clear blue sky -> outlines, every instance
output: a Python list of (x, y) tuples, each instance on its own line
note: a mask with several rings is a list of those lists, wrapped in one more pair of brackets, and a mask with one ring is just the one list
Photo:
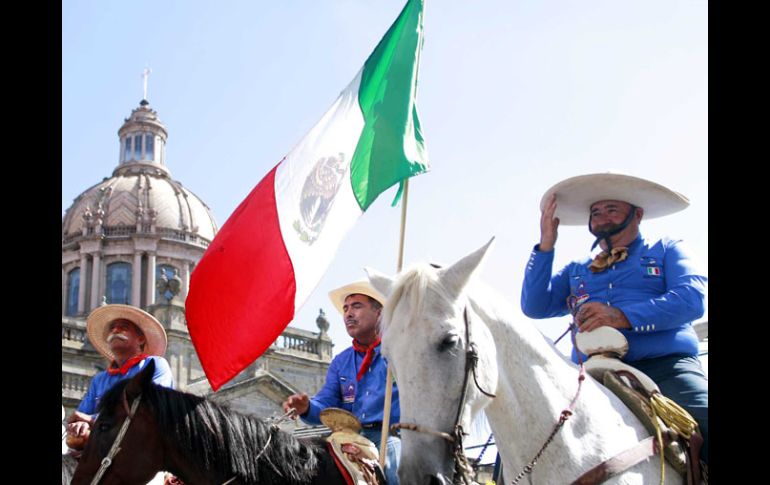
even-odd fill
[[(616, 171), (649, 178), (687, 195), (693, 204), (685, 212), (641, 224), (646, 236), (672, 235), (686, 240), (708, 268), (708, 83), (707, 2), (694, 0), (598, 1), (491, 1), (428, 0), (417, 101), (433, 171), (411, 180), (405, 261), (452, 262), (496, 236), (497, 241), (481, 275), (517, 308), (523, 272), (531, 247), (539, 240), (539, 199), (546, 189), (561, 179), (583, 173)], [(167, 162), (171, 175), (207, 202), (220, 226), (262, 177), (301, 139), (351, 80), (404, 5), (404, 0), (292, 0), (269, 2), (66, 0), (62, 1), (62, 214), (78, 194), (110, 174), (118, 162), (118, 128), (142, 98), (141, 70), (151, 67), (148, 100), (168, 129)], [(326, 296), (328, 290), (364, 276), (364, 265), (389, 273), (395, 272), (400, 209), (390, 207), (393, 189), (378, 199), (346, 238), (330, 268), (292, 324), (314, 330), (318, 308), (324, 308), (331, 321), (336, 354), (350, 344), (340, 319)], [(556, 266), (586, 254), (592, 241), (584, 227), (562, 227), (557, 245)], [(566, 328), (566, 318), (537, 323), (552, 338)]]

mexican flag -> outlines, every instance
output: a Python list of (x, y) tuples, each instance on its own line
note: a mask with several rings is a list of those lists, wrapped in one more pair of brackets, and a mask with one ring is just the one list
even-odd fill
[(313, 128), (261, 181), (237, 208), (222, 227), (192, 273), (186, 305), (186, 317), (191, 338), (210, 384), (215, 391), (263, 354), (281, 333), (313, 290), (331, 262), (342, 239), (378, 195), (393, 185), (429, 169), (426, 151), (415, 104), (419, 58), (423, 40), (423, 0), (408, 0), (399, 16), (373, 51), (358, 74)]

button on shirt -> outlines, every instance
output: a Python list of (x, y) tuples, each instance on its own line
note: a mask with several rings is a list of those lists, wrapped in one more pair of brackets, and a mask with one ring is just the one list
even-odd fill
[[(629, 341), (629, 350), (623, 360), (628, 362), (676, 354), (695, 356), (698, 351), (698, 338), (690, 323), (703, 315), (707, 277), (700, 274), (682, 241), (667, 239), (650, 242), (639, 235), (628, 248), (628, 258), (598, 273), (592, 273), (589, 268), (592, 258), (574, 261), (551, 277), (554, 251), (541, 252), (536, 245), (528, 262), (522, 287), (521, 303), (522, 311), (531, 318), (548, 318), (568, 315), (567, 298), (573, 295), (580, 303), (598, 302), (616, 307), (623, 312), (631, 325), (632, 329), (619, 329)], [(572, 359), (577, 363), (577, 357), (573, 348)]]
[(163, 357), (155, 356), (150, 356), (140, 361), (135, 365), (124, 375), (118, 374), (110, 375), (105, 371), (97, 373), (92, 379), (88, 391), (79, 405), (77, 410), (86, 414), (93, 415), (97, 412), (99, 402), (103, 395), (115, 384), (126, 379), (129, 379), (140, 372), (150, 360), (155, 360), (155, 369), (152, 381), (158, 385), (170, 388), (174, 388), (174, 379), (169, 364)]
[[(327, 407), (337, 407), (349, 411), (356, 416), (363, 425), (382, 422), (387, 372), (387, 362), (380, 354), (381, 344), (374, 349), (374, 356), (370, 368), (365, 372), (360, 381), (356, 381), (356, 376), (365, 354), (357, 352), (350, 346), (333, 359), (327, 372), (326, 380), (323, 387), (309, 402), (309, 409), (301, 418), (306, 422), (312, 424), (320, 424), (320, 412)], [(398, 423), (400, 418), (400, 411), (397, 385), (393, 384), (390, 424)]]

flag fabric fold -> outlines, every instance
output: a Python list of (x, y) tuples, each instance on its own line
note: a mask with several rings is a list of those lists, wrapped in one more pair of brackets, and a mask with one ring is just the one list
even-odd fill
[(193, 271), (186, 303), (186, 318), (193, 344), (212, 388), (216, 390), (263, 354), (287, 326), (324, 274), (343, 238), (361, 215), (383, 191), (429, 169), (427, 154), (415, 104), (419, 58), (423, 40), (423, 0), (408, 0), (403, 10), (369, 57), (355, 78), (307, 135), (259, 183), (226, 221)]

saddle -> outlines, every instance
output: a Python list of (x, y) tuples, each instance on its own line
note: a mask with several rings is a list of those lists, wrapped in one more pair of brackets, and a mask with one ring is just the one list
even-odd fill
[(584, 363), (585, 370), (593, 377), (616, 395), (639, 419), (650, 434), (656, 436), (659, 429), (663, 436), (672, 437), (664, 447), (665, 460), (683, 477), (686, 484), (699, 484), (701, 476), (699, 461), (699, 449), (703, 439), (696, 433), (690, 438), (690, 442), (666, 425), (653, 411), (651, 401), (653, 394), (660, 393), (660, 389), (651, 378), (641, 371), (619, 360), (628, 352), (628, 342), (621, 332), (616, 329), (604, 326), (589, 332), (578, 333), (576, 337), (576, 347), (590, 358)]
[(361, 424), (353, 414), (343, 409), (330, 407), (320, 412), (320, 421), (332, 430), (332, 434), (326, 438), (327, 444), (330, 452), (348, 485), (377, 485), (386, 483), (383, 471), (378, 460), (378, 450), (372, 442), (358, 433), (361, 428)]
[(620, 360), (628, 352), (628, 342), (624, 335), (615, 328), (603, 326), (588, 332), (578, 332), (575, 339), (577, 349), (590, 357), (584, 364), (585, 370), (599, 382), (603, 382), (603, 376), (606, 371), (622, 371), (632, 374), (641, 384), (648, 393), (660, 392), (659, 387), (651, 378), (641, 371)]

